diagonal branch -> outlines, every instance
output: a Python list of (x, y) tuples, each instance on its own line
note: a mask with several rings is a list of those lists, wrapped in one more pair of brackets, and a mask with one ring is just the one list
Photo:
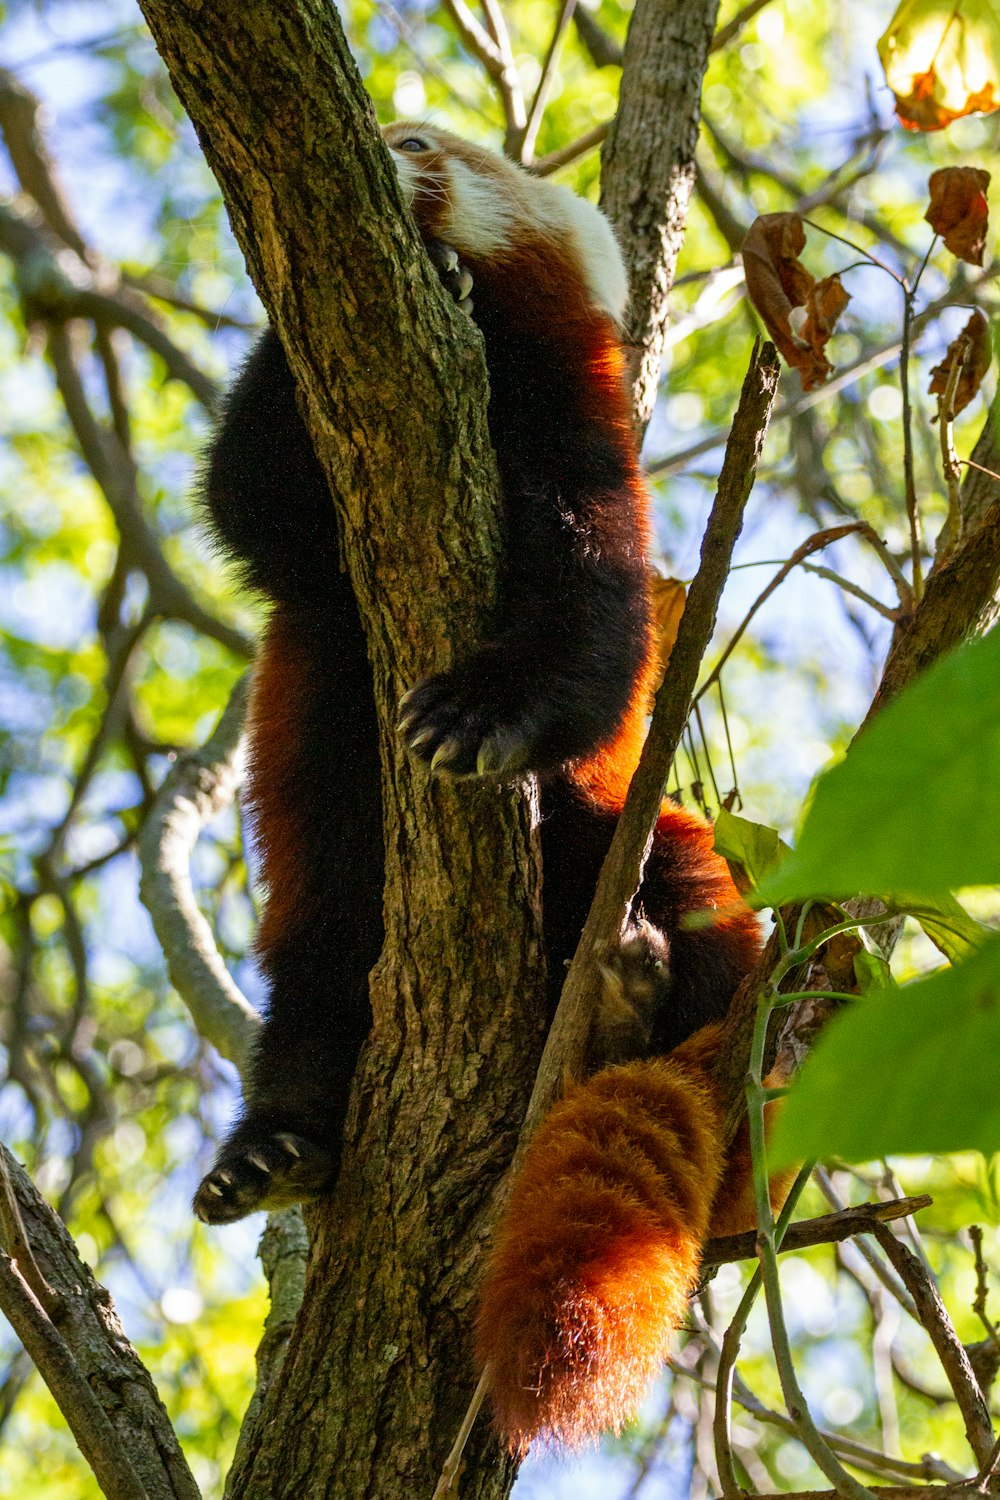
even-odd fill
[(66, 1227), (33, 1186), (23, 1167), (0, 1145), (23, 1231), (39, 1273), (58, 1301), (50, 1317), (10, 1253), (0, 1253), (0, 1305), (49, 1386), (106, 1495), (119, 1500), (199, 1500), (198, 1490), (152, 1380), (125, 1334), (110, 1296), (81, 1260)]
[(884, 1224), (873, 1227), (873, 1233), (912, 1297), (918, 1311), (921, 1322), (929, 1337), (954, 1394), (965, 1424), (966, 1436), (978, 1463), (986, 1466), (993, 1455), (995, 1439), (988, 1405), (971, 1366), (967, 1352), (959, 1339), (931, 1275), (919, 1259)]
[(667, 671), (657, 696), (649, 733), (610, 847), (549, 1034), (522, 1132), (522, 1150), (532, 1131), (557, 1096), (567, 1072), (574, 1077), (581, 1073), (597, 997), (599, 978), (594, 956), (618, 940), (627, 910), (640, 883), (642, 869), (676, 749), (688, 718), (700, 665), (712, 635), (717, 609), (757, 468), (780, 370), (773, 345), (757, 345), (754, 349), (736, 413), (715, 500), (702, 543), (700, 567), (690, 587)]

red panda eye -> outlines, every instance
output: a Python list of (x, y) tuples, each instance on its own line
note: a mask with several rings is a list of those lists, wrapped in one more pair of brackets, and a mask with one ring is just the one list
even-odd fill
[(423, 139), (413, 136), (411, 136), (397, 143), (397, 149), (410, 152), (422, 152), (430, 149), (427, 143)]

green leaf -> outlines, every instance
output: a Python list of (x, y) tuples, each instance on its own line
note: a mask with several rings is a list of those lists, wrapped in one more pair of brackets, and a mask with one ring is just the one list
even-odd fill
[(879, 954), (863, 948), (854, 958), (853, 967), (860, 993), (865, 996), (896, 987), (887, 960)]
[(757, 894), (771, 905), (812, 896), (840, 899), (859, 894), (884, 897), (904, 906), (900, 892), (922, 900), (961, 886), (1000, 882), (1000, 628), (941, 659), (894, 701), (856, 741), (846, 759), (819, 780), (795, 851)]
[(716, 817), (714, 825), (714, 850), (728, 861), (741, 866), (753, 884), (758, 885), (767, 875), (776, 870), (781, 860), (791, 853), (774, 828), (740, 817), (721, 807)]
[(968, 914), (954, 896), (945, 895), (932, 902), (905, 902), (906, 909), (917, 921), (929, 939), (951, 963), (958, 963), (981, 945), (990, 930)]
[(1000, 938), (993, 936), (959, 965), (903, 987), (875, 991), (830, 1023), (797, 1079), (779, 1117), (769, 1151), (770, 1165), (777, 1166), (813, 1156), (865, 1161), (888, 1154), (943, 1152), (976, 1149), (988, 1154), (1000, 1149)]

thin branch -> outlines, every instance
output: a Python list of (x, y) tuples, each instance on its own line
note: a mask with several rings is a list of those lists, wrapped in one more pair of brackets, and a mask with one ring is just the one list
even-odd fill
[(217, 726), (203, 748), (180, 756), (162, 786), (140, 836), (140, 895), (149, 912), (167, 962), (171, 981), (192, 1015), (197, 1031), (243, 1071), (261, 1018), (236, 985), (218, 952), (210, 926), (198, 908), (190, 876), (190, 859), (201, 830), (234, 796), (242, 775), (242, 730), (249, 682), (240, 679)]
[(719, 678), (723, 669), (757, 612), (795, 567), (812, 554), (851, 534), (861, 534), (870, 540), (877, 537), (868, 523), (859, 521), (846, 523), (814, 534), (803, 542), (780, 568), (758, 596), (728, 641), (719, 659), (699, 688), (695, 699), (700, 699)]
[(758, 1000), (748, 1069), (745, 1081), (757, 1220), (757, 1250), (774, 1356), (785, 1405), (801, 1443), (844, 1500), (872, 1500), (871, 1492), (848, 1474), (814, 1422), (795, 1372), (784, 1316), (777, 1262), (776, 1228), (771, 1207), (765, 1136), (764, 1103), (764, 1084), (766, 1045), (769, 1018), (778, 1001), (782, 971), (798, 967), (798, 955), (806, 950), (794, 950), (785, 954)]
[(608, 120), (593, 127), (575, 140), (543, 157), (537, 159), (528, 165), (527, 169), (532, 175), (547, 176), (585, 156), (602, 144), (606, 138), (613, 122)]
[(726, 25), (719, 28), (713, 37), (710, 50), (714, 52), (725, 48), (771, 0), (749, 0)]
[(824, 566), (803, 562), (801, 565), (803, 570), (833, 583), (844, 592), (858, 599), (891, 623), (895, 623), (899, 617), (899, 608), (888, 606), (853, 582)]
[[(891, 362), (901, 352), (902, 338), (891, 341), (863, 355), (831, 377), (829, 381), (809, 392), (802, 392), (777, 406), (771, 419), (773, 423), (789, 419), (835, 395), (864, 376)], [(646, 471), (650, 476), (667, 477), (685, 470), (693, 460), (720, 447), (726, 439), (725, 429), (719, 428), (684, 449), (647, 463)], [(955, 288), (929, 304), (912, 319), (912, 331), (914, 335), (948, 306), (968, 303), (972, 292), (996, 279), (999, 267), (994, 262), (970, 284)]]
[(534, 153), (534, 147), (554, 81), (565, 36), (576, 8), (577, 0), (561, 0), (555, 27), (544, 59), (538, 84), (530, 108), (520, 147), (520, 160), (524, 163), (530, 162)]
[[(858, 1240), (854, 1248), (869, 1268), (877, 1280), (904, 1309), (915, 1322), (921, 1321), (915, 1304), (909, 1294), (875, 1250), (865, 1240)], [(841, 1197), (837, 1192), (832, 1179), (825, 1168), (817, 1167), (815, 1175), (816, 1181), (823, 1195), (837, 1212), (848, 1212)]]
[(163, 616), (182, 619), (245, 659), (252, 655), (251, 645), (242, 633), (224, 624), (199, 605), (168, 564), (145, 517), (138, 492), (136, 468), (111, 431), (101, 427), (91, 410), (66, 326), (56, 324), (49, 327), (48, 346), (60, 393), (81, 451), (112, 512), (130, 562), (145, 573), (151, 590), (150, 609)]
[(962, 1413), (967, 1438), (978, 1463), (983, 1466), (990, 1462), (995, 1440), (988, 1406), (974, 1373), (967, 1354), (956, 1333), (931, 1275), (917, 1257), (885, 1226), (877, 1225), (873, 1233), (911, 1295)]
[[(839, 1243), (861, 1234), (873, 1233), (875, 1223), (886, 1223), (929, 1206), (933, 1200), (926, 1194), (883, 1202), (873, 1202), (853, 1206), (834, 1213), (791, 1224), (785, 1232), (780, 1245), (780, 1253), (799, 1251), (816, 1245)], [(702, 1255), (702, 1270), (708, 1270), (731, 1262), (756, 1259), (756, 1231), (750, 1230), (739, 1234), (707, 1240)]]
[(506, 151), (517, 158), (520, 139), (526, 122), (525, 102), (515, 61), (502, 15), (494, 4), (484, 4), (489, 30), (479, 22), (464, 0), (445, 0), (445, 5), (467, 50), (480, 61), (499, 94), (506, 124)]

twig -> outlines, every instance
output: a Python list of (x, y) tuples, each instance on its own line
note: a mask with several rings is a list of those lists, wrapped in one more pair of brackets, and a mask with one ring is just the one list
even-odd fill
[(757, 612), (790, 573), (809, 556), (848, 535), (861, 534), (869, 540), (876, 539), (884, 553), (884, 545), (867, 522), (850, 522), (815, 533), (804, 541), (781, 567), (758, 596), (729, 640), (719, 659), (699, 688), (695, 700), (701, 698), (719, 678), (723, 668)]
[[(779, 1249), (780, 1253), (797, 1251), (817, 1245), (839, 1243), (861, 1234), (872, 1233), (875, 1224), (889, 1222), (930, 1206), (933, 1200), (926, 1194), (883, 1202), (873, 1202), (852, 1206), (837, 1212), (792, 1224), (784, 1233)], [(750, 1230), (739, 1234), (711, 1239), (705, 1245), (702, 1256), (702, 1269), (707, 1270), (732, 1262), (754, 1259), (756, 1255), (756, 1231)]]
[[(74, 317), (88, 318), (104, 328), (123, 327), (161, 359), (169, 375), (187, 385), (197, 399), (211, 411), (218, 404), (219, 388), (160, 327), (140, 303), (140, 298), (120, 285), (116, 291), (76, 283), (62, 270), (45, 235), (29, 221), (5, 204), (0, 204), (0, 248), (13, 259), (31, 314), (61, 321)], [(89, 258), (81, 253), (78, 269), (89, 278), (95, 276)]]
[[(906, 1290), (871, 1246), (859, 1239), (855, 1248), (879, 1282), (900, 1304), (913, 1320), (919, 1323), (920, 1319), (916, 1306)], [(817, 1167), (815, 1179), (823, 1195), (837, 1212), (847, 1212), (844, 1202), (837, 1192), (831, 1177), (825, 1168)]]
[[(876, 1476), (905, 1477), (917, 1480), (939, 1480), (946, 1484), (968, 1482), (935, 1454), (924, 1454), (918, 1463), (893, 1458), (842, 1433), (821, 1429), (821, 1434), (832, 1450), (854, 1466)], [(767, 1407), (747, 1386), (737, 1372), (733, 1379), (733, 1400), (757, 1420), (782, 1432), (797, 1437), (795, 1425), (787, 1415)], [(676, 1374), (714, 1389), (713, 1383), (669, 1358), (666, 1365)]]
[(726, 25), (722, 26), (715, 32), (709, 50), (713, 52), (723, 49), (771, 0), (749, 0)]
[(894, 623), (899, 617), (899, 608), (887, 605), (850, 580), (843, 577), (834, 571), (824, 566), (803, 562), (801, 565), (803, 570), (833, 583), (844, 592), (858, 599), (886, 619)]
[(973, 1246), (976, 1275), (976, 1292), (972, 1308), (984, 1326), (991, 1341), (1000, 1347), (1000, 1335), (988, 1314), (988, 1269), (983, 1253), (983, 1233), (980, 1224), (969, 1225), (969, 1236)]
[(0, 1226), (4, 1247), (19, 1273), (48, 1317), (57, 1320), (63, 1301), (44, 1276), (35, 1258), (22, 1218), (4, 1152), (0, 1151)]
[(903, 324), (900, 355), (900, 383), (902, 395), (902, 412), (905, 503), (910, 533), (912, 584), (915, 596), (919, 599), (922, 589), (921, 532), (915, 482), (912, 431), (912, 411), (909, 383), (909, 358), (911, 348), (914, 302), (918, 276), (912, 287), (904, 278), (902, 283), (904, 298)]
[(547, 176), (583, 157), (603, 143), (611, 127), (612, 121), (608, 120), (593, 127), (575, 140), (543, 157), (537, 159), (528, 165), (527, 170), (534, 176)]
[(846, 1471), (814, 1423), (795, 1372), (784, 1317), (777, 1266), (776, 1231), (770, 1200), (765, 1139), (763, 1078), (768, 1022), (774, 1006), (780, 1001), (779, 987), (784, 971), (798, 966), (799, 956), (808, 950), (799, 949), (788, 952), (776, 967), (770, 983), (759, 998), (753, 1034), (746, 1089), (757, 1220), (757, 1246), (773, 1351), (785, 1404), (800, 1441), (844, 1500), (873, 1500), (872, 1493)]
[(980, 1466), (990, 1462), (995, 1442), (989, 1409), (964, 1348), (956, 1333), (930, 1273), (917, 1257), (884, 1225), (875, 1225), (873, 1233), (913, 1298), (923, 1325), (930, 1338), (962, 1414), (969, 1444)]
[(1000, 1467), (1000, 1436), (988, 1457), (982, 1465), (976, 1479), (978, 1487), (985, 1493), (991, 1488), (989, 1481), (994, 1477)]
[(962, 531), (961, 497), (960, 492), (961, 466), (954, 444), (955, 398), (964, 365), (971, 352), (971, 338), (960, 338), (957, 342), (956, 356), (950, 369), (945, 391), (938, 401), (939, 435), (943, 476), (946, 483), (948, 498), (948, 511), (944, 527), (945, 535), (937, 550), (938, 559), (948, 556), (959, 539)]
[[(772, 422), (776, 423), (793, 417), (835, 395), (861, 378), (888, 363), (900, 353), (902, 339), (895, 339), (862, 356), (842, 369), (823, 385), (784, 401), (774, 409)], [(656, 477), (665, 477), (685, 471), (693, 460), (720, 447), (726, 438), (725, 430), (720, 428), (686, 448), (651, 461), (646, 466), (646, 473)], [(996, 279), (997, 265), (991, 264), (971, 285), (958, 290), (954, 289), (927, 305), (913, 317), (911, 330), (913, 334), (948, 306), (968, 302), (970, 291)]]
[(520, 145), (520, 159), (522, 163), (530, 162), (534, 152), (534, 147), (554, 81), (559, 58), (568, 27), (575, 11), (577, 0), (562, 0), (556, 23), (543, 63), (538, 85), (532, 100)]
[(253, 653), (249, 642), (242, 633), (224, 624), (199, 605), (168, 564), (141, 508), (135, 466), (112, 432), (101, 426), (92, 412), (66, 327), (55, 323), (49, 328), (48, 345), (59, 391), (80, 449), (110, 508), (131, 562), (145, 573), (150, 587), (152, 612), (182, 619), (246, 659)]
[(476, 1419), (487, 1394), (488, 1384), (488, 1375), (484, 1370), (466, 1412), (452, 1448), (443, 1465), (440, 1477), (434, 1491), (432, 1500), (445, 1500), (450, 1495), (454, 1494), (454, 1482), (457, 1478), (462, 1456)]
[[(760, 1289), (761, 1274), (759, 1265), (751, 1278), (723, 1338), (716, 1374), (716, 1397), (713, 1425), (714, 1448), (724, 1500), (738, 1500), (742, 1493), (732, 1462), (731, 1408), (734, 1379), (740, 1343), (749, 1315)], [(811, 1174), (813, 1163), (808, 1163), (801, 1168), (783, 1207), (775, 1231), (775, 1248), (783, 1248), (788, 1231), (791, 1214)], [(756, 1234), (752, 1230), (745, 1236), (732, 1236), (727, 1239), (748, 1239), (755, 1244)], [(703, 1254), (702, 1265), (706, 1263)]]
[(524, 97), (505, 24), (494, 3), (484, 6), (489, 29), (483, 26), (474, 15), (464, 0), (445, 0), (446, 7), (459, 32), (463, 44), (481, 63), (497, 89), (504, 112), (507, 142), (516, 144), (510, 154), (517, 155), (516, 145), (525, 126), (526, 118)]
[(141, 868), (140, 895), (149, 912), (167, 962), (171, 981), (189, 1010), (199, 1032), (243, 1071), (261, 1018), (233, 981), (218, 951), (209, 924), (199, 910), (191, 882), (190, 858), (201, 830), (234, 796), (242, 775), (242, 730), (249, 682), (240, 679), (213, 734), (201, 749), (180, 756), (163, 784), (143, 828), (139, 846)]

